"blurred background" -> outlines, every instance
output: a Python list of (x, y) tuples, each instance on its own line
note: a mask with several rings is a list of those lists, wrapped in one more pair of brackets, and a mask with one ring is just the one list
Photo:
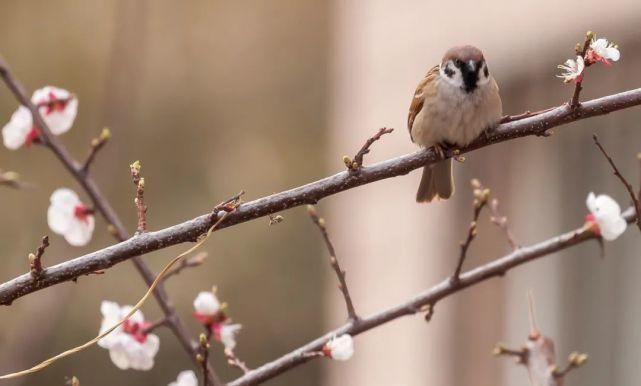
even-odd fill
[[(247, 201), (309, 182), (344, 169), (341, 156), (351, 155), (381, 126), (395, 127), (396, 131), (375, 144), (366, 164), (416, 150), (406, 131), (406, 113), (417, 82), (451, 45), (470, 43), (481, 47), (501, 88), (506, 114), (544, 108), (568, 101), (573, 89), (556, 78), (556, 65), (565, 61), (588, 29), (619, 43), (623, 58), (611, 67), (595, 66), (586, 73), (584, 99), (641, 86), (641, 1), (610, 1), (585, 0), (521, 2), (368, 1), (128, 1), (1, 1), (0, 6), (0, 52), (29, 91), (49, 84), (69, 89), (80, 97), (79, 114), (73, 129), (61, 138), (79, 160), (87, 154), (89, 141), (108, 125), (114, 137), (93, 166), (93, 175), (131, 231), (136, 226), (128, 164), (141, 159), (146, 180), (149, 230), (162, 228), (206, 212), (224, 199), (244, 188)], [(604, 259), (594, 241), (536, 261), (440, 302), (429, 325), (419, 316), (398, 320), (355, 338), (356, 354), (350, 362), (313, 361), (271, 381), (268, 385), (504, 385), (527, 384), (527, 372), (509, 360), (492, 358), (491, 351), (498, 340), (519, 347), (528, 333), (526, 290), (533, 289), (539, 328), (554, 339), (560, 363), (574, 350), (590, 353), (589, 363), (566, 380), (569, 385), (636, 384), (641, 353), (640, 237), (633, 227), (617, 241), (606, 245)], [(520, 139), (468, 154), (466, 163), (454, 165), (458, 191), (451, 201), (419, 206), (413, 200), (420, 172), (354, 189), (322, 201), (318, 206), (327, 223), (359, 313), (366, 315), (400, 302), (451, 274), (472, 214), (469, 180), (476, 177), (493, 190), (519, 244), (530, 244), (582, 225), (586, 213), (585, 198), (590, 191), (610, 194), (625, 206), (628, 196), (592, 143), (591, 134), (595, 131), (633, 185), (638, 185), (641, 109), (636, 108), (558, 128), (552, 137)], [(244, 324), (236, 353), (254, 368), (345, 322), (344, 305), (319, 234), (301, 207), (282, 213), (285, 222), (270, 226), (265, 218), (218, 232), (204, 247), (210, 254), (203, 267), (185, 271), (167, 282), (167, 289), (195, 338), (200, 331), (191, 314), (194, 295), (215, 285), (235, 322)], [(131, 263), (125, 262), (100, 275), (46, 289), (0, 309), (0, 372), (18, 370), (95, 336), (100, 324), (99, 304), (104, 299), (131, 305), (146, 289)], [(80, 189), (48, 152), (38, 146), (13, 152), (0, 148), (0, 169), (17, 171), (34, 186), (20, 191), (0, 187), (0, 281), (5, 281), (27, 271), (27, 256), (47, 233), (46, 214), (50, 192), (62, 186)], [(34, 375), (4, 385), (62, 385), (66, 376), (78, 375), (83, 385), (165, 385), (192, 364), (169, 331), (159, 330), (162, 345), (152, 372), (118, 371), (102, 348), (92, 348)], [(466, 266), (476, 266), (509, 252), (509, 244), (484, 214)], [(101, 219), (89, 246), (75, 249), (53, 234), (44, 261), (50, 266), (113, 243)], [(0, 87), (0, 122), (6, 123), (18, 104), (4, 87)], [(144, 259), (157, 271), (185, 245), (149, 254)], [(225, 365), (220, 346), (214, 345), (215, 368), (228, 381), (241, 374)], [(149, 320), (162, 316), (153, 299), (142, 309)]]

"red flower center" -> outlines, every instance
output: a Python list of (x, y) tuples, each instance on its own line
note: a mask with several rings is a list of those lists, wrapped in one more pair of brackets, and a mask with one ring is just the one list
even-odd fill
[(93, 214), (93, 210), (85, 206), (84, 204), (80, 203), (74, 207), (74, 217), (75, 217), (81, 221), (88, 222), (88, 217)]
[(124, 332), (132, 336), (137, 342), (141, 343), (145, 343), (147, 339), (147, 334), (145, 330), (150, 327), (152, 323), (148, 321), (138, 322), (134, 322), (128, 319), (129, 320), (125, 320), (122, 326)]
[(33, 143), (39, 139), (40, 135), (38, 129), (34, 125), (31, 130), (27, 135), (25, 142), (26, 147), (30, 147)]
[(224, 312), (219, 312), (213, 315), (208, 315), (197, 312), (194, 312), (193, 315), (198, 321), (214, 333), (214, 338), (220, 342), (220, 333), (222, 326), (228, 319)]
[(53, 112), (57, 112), (64, 111), (68, 102), (68, 99), (59, 99), (54, 93), (50, 91), (48, 95), (49, 100), (45, 100), (40, 103), (45, 107), (44, 115), (49, 115), (53, 113)]
[(590, 227), (590, 228), (594, 234), (598, 236), (599, 235), (601, 234), (599, 226), (594, 215), (590, 213), (591, 214), (586, 215), (586, 222)]

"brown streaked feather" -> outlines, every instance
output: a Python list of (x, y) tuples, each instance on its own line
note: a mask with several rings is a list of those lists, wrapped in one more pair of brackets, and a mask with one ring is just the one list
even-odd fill
[[(420, 82), (417, 87), (411, 102), (409, 110), (408, 119), (408, 129), (410, 133), (410, 137), (412, 137), (412, 128), (413, 123), (415, 119), (418, 114), (422, 109), (425, 99), (425, 92), (426, 86), (436, 80), (439, 75), (439, 65), (436, 65), (429, 70), (424, 77)], [(414, 141), (413, 137), (411, 138), (413, 142)]]

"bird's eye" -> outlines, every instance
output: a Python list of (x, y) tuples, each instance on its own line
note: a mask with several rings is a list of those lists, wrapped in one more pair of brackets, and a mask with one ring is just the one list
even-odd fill
[(454, 62), (456, 66), (460, 68), (461, 67), (462, 67), (464, 63), (463, 62), (462, 60), (458, 59), (457, 58)]

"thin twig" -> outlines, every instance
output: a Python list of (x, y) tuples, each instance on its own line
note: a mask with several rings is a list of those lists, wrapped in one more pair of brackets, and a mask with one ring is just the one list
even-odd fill
[(477, 234), (477, 225), (478, 219), (482, 210), (488, 203), (489, 196), (490, 192), (489, 189), (484, 188), (477, 179), (473, 179), (471, 183), (474, 191), (473, 210), (473, 220), (471, 221), (465, 241), (460, 243), (461, 250), (454, 273), (451, 278), (452, 281), (458, 281), (469, 247)]
[[(582, 83), (585, 76), (585, 69), (581, 75), (582, 75), (580, 80), (576, 82), (575, 89), (572, 98), (570, 102), (570, 106), (573, 110), (579, 106), (579, 99), (580, 93), (582, 89)], [(577, 49), (577, 55), (579, 55), (584, 59), (586, 54), (591, 42), (594, 35), (590, 30), (586, 34), (586, 38), (580, 51)], [(585, 63), (586, 68), (591, 64)]]
[(153, 323), (143, 330), (143, 334), (148, 334), (160, 327), (168, 326), (169, 324), (169, 320), (165, 317), (162, 318)]
[(514, 115), (504, 115), (499, 122), (500, 124), (507, 123), (539, 115), (546, 112), (550, 111), (555, 108), (554, 107), (532, 112), (528, 110), (522, 113)]
[(137, 220), (138, 218), (137, 226), (136, 235), (146, 232), (146, 216), (147, 208), (144, 202), (145, 183), (145, 179), (140, 175), (141, 165), (139, 161), (135, 161), (134, 163), (130, 165), (130, 169), (133, 183), (136, 185), (136, 196), (134, 200), (137, 210)]
[(370, 152), (370, 148), (374, 142), (378, 141), (383, 135), (393, 132), (394, 128), (386, 128), (384, 127), (379, 129), (377, 133), (373, 136), (366, 140), (364, 144), (354, 157), (353, 160), (346, 156), (343, 159), (347, 167), (351, 171), (356, 171), (363, 166), (363, 160), (364, 156)]
[(11, 171), (4, 171), (0, 168), (0, 186), (10, 187), (15, 189), (19, 189), (23, 187), (23, 183), (20, 182), (18, 173)]
[(502, 215), (499, 210), (498, 207), (499, 204), (498, 199), (494, 198), (490, 202), (489, 206), (491, 213), (490, 221), (498, 227), (503, 230), (510, 245), (512, 249), (517, 249), (518, 246), (508, 225), (507, 217)]
[(358, 319), (347, 285), (345, 275), (346, 277), (346, 272), (342, 270), (337, 259), (334, 247), (332, 243), (326, 228), (324, 219), (320, 218), (314, 206), (308, 204), (308, 213), (311, 219), (321, 232), (327, 249), (330, 255), (330, 263), (336, 274), (339, 281), (339, 288), (343, 295), (347, 310), (349, 320), (356, 320)]
[(596, 134), (593, 134), (593, 139), (595, 144), (600, 150), (612, 168), (614, 173), (619, 179), (623, 184), (627, 190), (629, 194), (636, 212), (637, 219), (636, 224), (641, 232), (641, 205), (638, 199), (633, 190), (632, 186), (619, 171), (617, 167), (612, 159), (600, 143)]
[(166, 273), (163, 278), (163, 281), (165, 281), (172, 276), (177, 275), (185, 269), (190, 268), (197, 267), (203, 264), (207, 256), (207, 252), (200, 252), (194, 256), (180, 261), (177, 266)]
[(239, 369), (245, 374), (250, 371), (250, 370), (243, 361), (240, 360), (236, 355), (233, 350), (231, 350), (225, 349), (224, 352), (228, 365)]
[(493, 350), (493, 354), (496, 356), (509, 356), (514, 357), (517, 363), (521, 364), (525, 364), (527, 361), (528, 351), (525, 347), (518, 350), (514, 349), (510, 349), (506, 347), (501, 343), (498, 343)]
[(203, 382), (203, 386), (207, 386), (209, 383), (209, 368), (208, 370), (209, 356), (210, 344), (209, 342), (213, 334), (213, 330), (208, 327), (206, 333), (207, 334), (201, 333), (199, 337), (199, 352), (196, 357), (197, 361), (201, 364), (200, 368), (202, 373)]
[(554, 378), (562, 378), (566, 375), (571, 371), (583, 365), (587, 361), (588, 357), (585, 353), (572, 352), (568, 357), (568, 361), (566, 365), (563, 369), (557, 369), (559, 368), (554, 369), (553, 374)]
[[(193, 242), (211, 226), (213, 219), (210, 211), (199, 216), (155, 232), (149, 232), (111, 247), (69, 260), (49, 268), (44, 278), (35, 283), (29, 274), (19, 276), (0, 285), (0, 304), (6, 305), (18, 298), (47, 287), (79, 277), (100, 269), (107, 269), (119, 263), (132, 258), (148, 284), (153, 281), (153, 275), (138, 256), (185, 242)], [(361, 169), (359, 173), (341, 172), (314, 182), (245, 203), (227, 217), (217, 230), (232, 226), (302, 205), (313, 204), (326, 197), (351, 189), (385, 179), (407, 174), (411, 171), (441, 161), (440, 156), (430, 148), (390, 159)], [(641, 88), (580, 103), (579, 107), (573, 110), (566, 104), (534, 117), (500, 125), (475, 140), (472, 144), (458, 151), (464, 153), (513, 139), (536, 135), (557, 126), (631, 107), (641, 105)], [(103, 199), (92, 178), (74, 175), (86, 189), (94, 204), (112, 226), (118, 239), (124, 241), (127, 237), (126, 231), (110, 205)], [(165, 305), (162, 312), (173, 312), (173, 308)]]
[(41, 245), (37, 249), (36, 253), (34, 255), (33, 253), (29, 254), (29, 258), (30, 272), (35, 279), (41, 276), (43, 272), (42, 258), (46, 249), (50, 245), (48, 236), (43, 236), (41, 241)]
[(107, 143), (111, 139), (111, 134), (108, 128), (103, 128), (99, 137), (93, 139), (90, 144), (90, 150), (86, 160), (81, 168), (84, 173), (87, 173), (97, 154)]
[[(52, 151), (62, 164), (83, 188), (91, 199), (94, 206), (102, 215), (114, 230), (113, 235), (119, 241), (123, 242), (129, 238), (128, 232), (117, 214), (89, 174), (83, 171), (81, 164), (72, 157), (66, 148), (51, 132), (39, 113), (38, 107), (32, 103), (21, 83), (12, 75), (6, 62), (0, 56), (0, 76), (19, 103), (28, 108), (32, 114), (33, 120), (40, 133), (40, 141)], [(181, 344), (184, 349), (197, 364), (195, 356), (196, 349), (182, 321), (175, 311), (163, 286), (160, 284), (154, 288), (154, 295), (161, 309), (169, 321), (169, 327)], [(128, 255), (148, 287), (155, 281), (155, 275), (143, 260), (139, 254)], [(86, 271), (68, 276), (67, 280), (75, 280), (80, 276), (94, 273), (107, 267), (89, 267), (95, 264), (89, 264)], [(211, 385), (220, 385), (221, 383), (209, 365)], [(37, 280), (38, 284), (45, 281), (46, 274)], [(207, 226), (203, 232), (209, 228)]]
[[(457, 282), (447, 279), (431, 288), (419, 293), (405, 301), (374, 314), (355, 321), (349, 321), (345, 324), (282, 356), (255, 369), (227, 384), (227, 386), (246, 386), (259, 384), (275, 377), (282, 373), (305, 363), (311, 359), (306, 353), (318, 352), (331, 337), (347, 334), (354, 336), (372, 329), (401, 317), (417, 313), (425, 304), (434, 304), (439, 301), (474, 285), (495, 277), (502, 277), (506, 272), (515, 267), (595, 238), (597, 238), (591, 230), (580, 228), (575, 230), (529, 246), (522, 247), (490, 262), (461, 274), (460, 278)], [(628, 222), (635, 221), (635, 216), (631, 207), (625, 211), (624, 216)]]

